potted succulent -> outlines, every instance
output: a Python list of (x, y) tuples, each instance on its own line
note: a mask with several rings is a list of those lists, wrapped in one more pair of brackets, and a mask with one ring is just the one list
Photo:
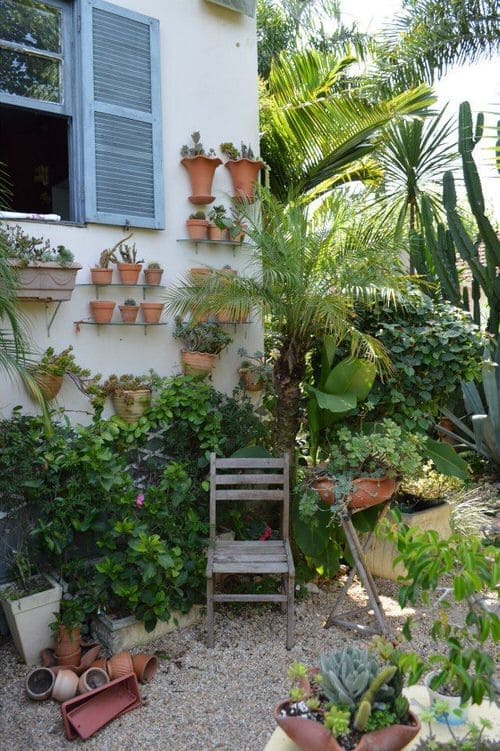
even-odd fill
[(215, 196), (211, 196), (213, 178), (216, 168), (223, 162), (217, 158), (213, 149), (210, 149), (207, 154), (200, 139), (200, 133), (196, 131), (191, 134), (192, 146), (184, 145), (181, 150), (181, 164), (185, 167), (188, 172), (191, 184), (191, 195), (188, 197), (191, 203), (205, 205), (211, 203), (215, 200)]
[(213, 241), (226, 241), (228, 238), (228, 232), (233, 223), (232, 222), (227, 215), (226, 208), (222, 205), (215, 205), (210, 211), (208, 217), (210, 222), (208, 226), (208, 238)]
[(205, 212), (200, 210), (191, 214), (186, 222), (186, 226), (189, 238), (193, 240), (204, 240), (208, 239), (208, 222), (206, 218)]
[(111, 284), (112, 280), (113, 269), (110, 267), (110, 263), (117, 263), (116, 253), (123, 240), (119, 240), (112, 248), (107, 248), (102, 251), (99, 258), (98, 265), (90, 269), (92, 283), (99, 286)]
[(150, 405), (151, 401), (151, 393), (152, 389), (150, 376), (137, 376), (129, 374), (119, 376), (112, 374), (104, 383), (101, 388), (101, 391), (104, 396), (111, 396), (116, 414), (127, 423), (135, 423), (144, 413)]
[(215, 358), (231, 343), (232, 338), (215, 323), (210, 322), (191, 324), (193, 323), (183, 323), (177, 319), (173, 337), (182, 341), (184, 347), (181, 351), (181, 360), (184, 373), (188, 375), (206, 376), (210, 374), (214, 366)]
[(241, 146), (241, 150), (236, 149), (233, 143), (227, 142), (220, 145), (221, 152), (229, 159), (225, 164), (231, 175), (234, 192), (234, 200), (243, 200), (247, 202), (253, 202), (255, 199), (255, 185), (260, 171), (265, 166), (263, 161), (255, 158), (253, 151), (250, 145), (246, 146), (242, 141)]
[(151, 286), (159, 286), (161, 283), (161, 279), (163, 274), (163, 270), (158, 262), (149, 262), (147, 266), (144, 270), (144, 276), (146, 285)]
[(41, 238), (29, 237), (19, 225), (13, 226), (0, 226), (0, 232), (8, 249), (8, 264), (15, 269), (17, 286), (16, 293), (17, 298), (27, 300), (54, 301), (65, 301), (70, 299), (75, 285), (77, 271), (82, 268), (79, 264), (74, 263), (74, 257), (71, 251), (62, 245), (52, 248), (50, 242)]
[(59, 392), (62, 385), (64, 374), (72, 375), (78, 378), (88, 378), (90, 375), (90, 370), (82, 368), (76, 364), (73, 353), (73, 348), (71, 345), (57, 354), (52, 347), (47, 348), (43, 354), (41, 359), (33, 369), (33, 374), (36, 382), (44, 397), (49, 401), (55, 398)]
[(121, 285), (136, 285), (142, 268), (143, 261), (137, 261), (137, 249), (135, 243), (131, 245), (126, 244), (126, 241), (132, 237), (133, 233), (131, 233), (118, 244), (117, 247), (121, 260), (117, 264)]
[(240, 381), (245, 391), (252, 392), (257, 392), (262, 390), (266, 384), (271, 382), (273, 367), (262, 352), (256, 352), (250, 357), (245, 349), (239, 348), (238, 353), (243, 359), (238, 370)]
[(309, 669), (301, 663), (292, 664), (288, 674), (292, 684), (289, 698), (279, 703), (274, 711), (275, 720), (284, 732), (304, 751), (367, 751), (373, 749), (388, 751), (401, 751), (418, 733), (421, 727), (418, 718), (410, 711), (407, 699), (402, 695), (403, 681), (402, 675), (397, 665), (382, 659), (366, 649), (349, 646), (341, 650), (323, 654), (319, 661), (319, 668)]
[(127, 298), (123, 305), (119, 305), (120, 312), (123, 323), (128, 324), (134, 324), (136, 320), (139, 310), (139, 306), (133, 298)]

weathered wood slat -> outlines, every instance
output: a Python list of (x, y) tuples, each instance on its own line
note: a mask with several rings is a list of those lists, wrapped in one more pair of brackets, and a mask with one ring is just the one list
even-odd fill
[(258, 595), (248, 594), (215, 594), (212, 599), (216, 602), (286, 602), (288, 596), (279, 594), (262, 594)]
[(260, 458), (256, 459), (250, 458), (225, 458), (221, 459), (217, 458), (215, 461), (216, 470), (221, 469), (226, 469), (230, 468), (235, 469), (259, 469), (280, 468), (284, 467), (284, 458)]
[(268, 484), (270, 485), (277, 484), (284, 485), (284, 476), (280, 474), (229, 474), (225, 475), (217, 474), (215, 478), (215, 482), (217, 486), (222, 485), (259, 485)]
[(246, 553), (237, 552), (233, 553), (224, 553), (216, 551), (214, 559), (216, 563), (232, 562), (236, 561), (241, 562), (257, 562), (274, 561), (287, 563), (286, 554), (277, 552), (272, 554)]
[(240, 562), (236, 561), (234, 562), (214, 563), (213, 569), (214, 573), (226, 573), (259, 574), (285, 573), (288, 572), (288, 564), (274, 561), (260, 562)]
[(266, 540), (264, 543), (256, 540), (230, 541), (231, 540), (217, 540), (216, 543), (217, 549), (223, 550), (233, 548), (237, 546), (242, 549), (260, 551), (264, 545), (267, 549), (276, 548), (283, 548), (283, 541), (279, 540)]
[(250, 500), (255, 501), (276, 500), (274, 501), (283, 500), (284, 495), (283, 490), (266, 490), (252, 489), (236, 490), (215, 490), (215, 501), (224, 500)]

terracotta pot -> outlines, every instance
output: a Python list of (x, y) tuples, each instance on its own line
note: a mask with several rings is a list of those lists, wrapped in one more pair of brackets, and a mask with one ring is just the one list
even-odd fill
[(111, 301), (105, 301), (97, 300), (90, 302), (91, 313), (95, 323), (104, 324), (108, 323), (111, 321), (116, 303)]
[(58, 394), (61, 388), (63, 381), (63, 376), (58, 376), (43, 372), (35, 371), (33, 374), (35, 380), (42, 393), (47, 400), (53, 400)]
[(161, 284), (161, 280), (163, 273), (163, 269), (159, 268), (160, 269), (153, 268), (149, 269), (144, 269), (144, 274), (145, 284), (149, 286), (158, 286)]
[(96, 660), (88, 667), (93, 668), (98, 668), (106, 671), (107, 673), (107, 661), (105, 658), (101, 658)]
[(193, 157), (184, 157), (181, 162), (188, 172), (191, 185), (191, 194), (189, 197), (190, 202), (197, 205), (205, 205), (211, 203), (215, 200), (215, 196), (211, 195), (214, 174), (216, 169), (222, 162), (219, 158), (200, 155)]
[(134, 306), (130, 305), (120, 305), (119, 308), (121, 317), (123, 323), (130, 324), (134, 324), (138, 315), (139, 307), (138, 305)]
[(25, 686), (28, 697), (32, 700), (37, 701), (47, 700), (52, 694), (55, 681), (54, 673), (48, 667), (41, 667), (33, 670), (28, 674), (25, 682)]
[[(279, 703), (274, 711), (274, 719), (278, 725), (295, 744), (303, 751), (344, 751), (337, 741), (321, 723), (300, 717), (281, 716), (280, 711), (288, 705), (290, 701), (286, 700)], [(420, 730), (420, 723), (417, 717), (410, 711), (411, 725), (395, 725), (379, 730), (370, 732), (363, 735), (353, 751), (400, 751), (414, 739)]]
[(209, 223), (208, 228), (208, 239), (213, 241), (222, 242), (227, 241), (228, 237), (228, 230), (219, 228), (215, 224)]
[(65, 654), (56, 658), (59, 666), (69, 667), (73, 667), (77, 668), (79, 666), (81, 658), (81, 649), (77, 649), (72, 653)]
[(136, 391), (124, 390), (113, 393), (112, 398), (114, 408), (117, 415), (127, 423), (135, 423), (144, 413), (149, 408), (151, 401), (151, 391), (147, 389), (134, 390)]
[(134, 672), (137, 678), (140, 683), (150, 683), (157, 671), (158, 665), (158, 660), (155, 655), (139, 654), (132, 658)]
[(112, 280), (113, 268), (105, 268), (95, 267), (90, 269), (91, 275), (91, 282), (96, 285), (107, 285), (111, 284)]
[(201, 219), (187, 219), (186, 222), (187, 233), (189, 238), (193, 240), (204, 240), (208, 239), (208, 221)]
[(213, 274), (213, 272), (211, 269), (204, 267), (194, 267), (189, 269), (188, 274), (190, 281), (194, 284), (203, 284), (206, 278)]
[(114, 655), (107, 661), (107, 669), (109, 677), (112, 681), (134, 672), (133, 665), (131, 656), (129, 652), (125, 651)]
[(144, 322), (150, 324), (159, 323), (164, 306), (164, 303), (144, 302), (140, 306)]
[[(349, 509), (355, 510), (367, 508), (381, 503), (391, 498), (396, 488), (396, 480), (389, 478), (359, 478), (352, 481), (353, 488), (349, 496), (347, 505)], [(327, 477), (319, 477), (310, 484), (312, 488), (317, 491), (322, 502), (328, 505), (334, 504), (335, 498), (335, 481)]]
[(79, 678), (73, 671), (65, 669), (58, 671), (56, 676), (52, 693), (52, 698), (61, 703), (73, 698), (76, 694), (78, 687)]
[(102, 648), (100, 644), (96, 643), (90, 645), (85, 645), (86, 649), (85, 653), (82, 655), (80, 665), (78, 666), (80, 673), (91, 667), (94, 662), (98, 656)]
[(243, 200), (252, 203), (255, 199), (254, 187), (259, 173), (264, 166), (264, 162), (257, 160), (251, 160), (243, 158), (236, 160), (229, 160), (225, 163), (225, 167), (230, 171), (234, 192), (233, 198), (237, 200)]
[(257, 371), (251, 368), (241, 367), (238, 372), (240, 376), (240, 379), (246, 391), (251, 392), (257, 392), (262, 390), (264, 385), (262, 377)]
[(110, 679), (106, 670), (99, 668), (88, 668), (80, 677), (78, 683), (78, 693), (83, 694), (109, 683)]
[(333, 505), (335, 498), (334, 490), (335, 482), (327, 477), (318, 477), (311, 482), (311, 486), (318, 494), (322, 502), (328, 505)]
[(121, 285), (130, 285), (132, 286), (137, 284), (140, 273), (142, 269), (142, 264), (117, 263), (117, 266), (119, 274), (120, 280)]
[(76, 652), (81, 653), (81, 639), (80, 628), (68, 628), (63, 625), (59, 625), (56, 632), (55, 643), (55, 655), (57, 659), (68, 655), (72, 655)]
[(181, 360), (183, 371), (185, 375), (208, 376), (211, 372), (215, 363), (216, 355), (205, 353), (186, 351), (188, 350), (181, 350)]

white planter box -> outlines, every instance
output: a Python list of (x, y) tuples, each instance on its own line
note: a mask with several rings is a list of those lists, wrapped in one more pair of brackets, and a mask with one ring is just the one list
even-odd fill
[(153, 631), (147, 632), (143, 623), (138, 621), (132, 616), (119, 619), (112, 619), (103, 613), (93, 619), (91, 628), (93, 637), (110, 649), (114, 653), (152, 642), (173, 631), (200, 623), (202, 618), (202, 605), (194, 605), (186, 615), (178, 612), (173, 613), (168, 622), (159, 621)]
[[(49, 624), (55, 620), (55, 614), (59, 611), (62, 594), (62, 588), (47, 576), (50, 586), (47, 590), (15, 600), (2, 600), (1, 605), (15, 645), (26, 664), (31, 665), (40, 664), (40, 650), (54, 645), (54, 638)], [(2, 590), (14, 585), (10, 583), (1, 587)]]

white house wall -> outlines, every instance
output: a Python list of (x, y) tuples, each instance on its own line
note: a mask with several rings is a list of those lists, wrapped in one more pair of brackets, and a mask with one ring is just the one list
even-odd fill
[[(227, 264), (241, 271), (245, 268), (245, 252), (239, 248), (200, 246), (197, 255), (193, 245), (175, 242), (186, 235), (184, 220), (196, 209), (188, 200), (190, 189), (187, 172), (180, 164), (180, 149), (194, 130), (200, 130), (204, 147), (217, 149), (222, 141), (250, 142), (258, 152), (258, 123), (255, 22), (248, 17), (200, 0), (121, 0), (117, 5), (160, 19), (161, 37), (163, 136), (166, 230), (134, 230), (134, 240), (144, 261), (159, 261), (164, 269), (162, 284), (173, 285), (192, 266), (209, 265), (221, 267)], [(62, 303), (48, 336), (46, 321), (54, 311), (54, 304), (27, 302), (19, 305), (39, 352), (50, 346), (59, 351), (71, 344), (78, 364), (106, 376), (112, 373), (145, 373), (151, 368), (163, 376), (180, 373), (180, 346), (172, 337), (173, 321), (167, 318), (167, 326), (143, 328), (82, 326), (78, 334), (72, 322), (89, 318), (89, 301), (95, 298), (94, 287), (76, 287), (71, 301)], [(82, 226), (18, 221), (30, 235), (47, 237), (53, 245), (63, 244), (73, 251), (76, 261), (83, 266), (77, 277), (77, 284), (90, 283), (90, 266), (96, 264), (102, 249), (113, 246), (124, 234), (121, 227), (93, 224)], [(238, 348), (243, 347), (251, 354), (262, 347), (262, 328), (257, 320), (248, 325), (226, 327), (235, 340), (217, 362), (213, 377), (214, 387), (230, 393), (237, 382)], [(1, 373), (0, 408), (6, 417), (14, 404), (21, 404), (29, 411), (37, 411), (21, 386), (9, 380)], [(86, 421), (87, 402), (68, 378), (57, 401), (78, 421)], [(229, 172), (222, 165), (216, 170), (213, 189), (217, 202), (228, 205), (231, 188)], [(142, 300), (142, 290), (115, 287), (100, 292), (100, 297), (122, 302), (128, 295)], [(147, 299), (155, 301), (161, 291), (150, 290)]]

